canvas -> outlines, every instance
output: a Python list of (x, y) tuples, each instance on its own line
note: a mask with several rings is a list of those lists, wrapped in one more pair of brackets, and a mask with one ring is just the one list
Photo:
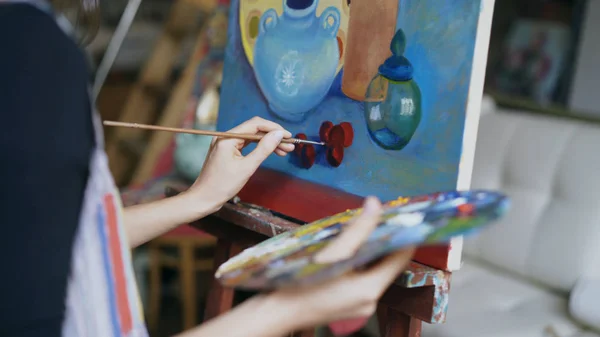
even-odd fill
[[(264, 206), (290, 212), (290, 206), (283, 205), (282, 194), (294, 194), (286, 203), (313, 204), (297, 214), (310, 221), (356, 206), (355, 196), (375, 195), (384, 200), (469, 187), (493, 7), (492, 0), (234, 0), (231, 4), (218, 125), (218, 130), (227, 130), (255, 116), (275, 121), (300, 138), (325, 141), (327, 146), (300, 146), (286, 158), (273, 156), (266, 160), (259, 174), (262, 188), (243, 195)], [(458, 266), (460, 258), (455, 256), (454, 264)], [(460, 241), (454, 247), (460, 253)], [(329, 188), (319, 193), (320, 186)]]

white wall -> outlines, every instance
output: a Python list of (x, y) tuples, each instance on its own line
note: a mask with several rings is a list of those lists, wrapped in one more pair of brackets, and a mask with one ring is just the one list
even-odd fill
[(582, 33), (575, 66), (575, 71), (569, 101), (569, 107), (573, 110), (599, 117), (600, 117), (600, 0), (588, 0), (584, 16), (584, 20), (581, 31)]

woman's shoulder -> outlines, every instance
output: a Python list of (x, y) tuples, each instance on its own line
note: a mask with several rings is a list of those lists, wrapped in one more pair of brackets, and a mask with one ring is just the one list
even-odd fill
[(30, 3), (25, 2), (5, 3), (0, 2), (0, 41), (2, 41), (2, 51), (0, 55), (0, 72), (5, 76), (1, 76), (0, 81), (19, 81), (23, 82), (44, 79), (51, 80), (70, 85), (57, 88), (66, 90), (73, 85), (79, 85), (85, 88), (89, 80), (89, 65), (84, 53), (70, 36), (65, 33), (52, 15)]
[(53, 17), (39, 7), (30, 2), (22, 1), (17, 2), (0, 2), (0, 27), (5, 28), (9, 31), (3, 33), (11, 33), (20, 35), (34, 33), (39, 33), (41, 28), (48, 33), (56, 33), (61, 32), (60, 28), (56, 23)]
[(3, 49), (7, 51), (13, 51), (13, 53), (2, 53), (6, 55), (11, 54), (16, 57), (19, 57), (18, 52), (29, 52), (38, 54), (40, 57), (48, 54), (55, 55), (72, 55), (81, 54), (79, 48), (76, 44), (61, 28), (53, 17), (46, 12), (34, 5), (26, 2), (4, 3), (0, 2), (0, 41), (2, 41)]
[[(67, 35), (55, 21), (53, 17), (30, 4), (4, 4), (0, 3), (0, 40), (2, 44), (0, 48), (0, 112), (4, 119), (10, 120), (11, 127), (3, 128), (3, 133), (9, 132), (15, 142), (23, 137), (16, 134), (16, 129), (24, 133), (34, 120), (40, 129), (27, 137), (33, 137), (32, 150), (42, 145), (49, 147), (47, 152), (55, 154), (62, 151), (58, 143), (69, 144), (69, 149), (77, 149), (85, 163), (93, 142), (93, 131), (91, 122), (90, 103), (88, 88), (90, 77), (89, 67), (86, 58), (75, 42)], [(74, 142), (72, 138), (76, 136), (82, 137), (80, 142)], [(55, 130), (72, 130), (61, 133)], [(6, 139), (12, 138), (5, 134)]]

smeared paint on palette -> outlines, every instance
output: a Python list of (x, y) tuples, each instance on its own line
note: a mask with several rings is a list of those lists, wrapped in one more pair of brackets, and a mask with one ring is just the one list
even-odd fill
[[(310, 284), (328, 279), (365, 265), (381, 257), (408, 246), (415, 245), (432, 245), (446, 242), (455, 236), (471, 234), (504, 215), (508, 207), (508, 198), (500, 193), (489, 191), (470, 191), (460, 192), (454, 191), (414, 197), (402, 197), (385, 204), (379, 226), (373, 231), (368, 239), (352, 258), (329, 264), (318, 264), (313, 261), (314, 255), (334, 239), (349, 222), (363, 210), (359, 209), (350, 210), (309, 224), (292, 231), (281, 234), (244, 251), (219, 267), (215, 277), (225, 286), (256, 290), (269, 289)], [(423, 280), (416, 280), (410, 275), (404, 275), (408, 278), (407, 283), (416, 285)], [(440, 303), (440, 309), (445, 305)]]

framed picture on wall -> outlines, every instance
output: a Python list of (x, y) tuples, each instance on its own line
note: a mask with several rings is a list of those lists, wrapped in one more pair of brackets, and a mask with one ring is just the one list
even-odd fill
[(560, 22), (526, 19), (520, 19), (514, 23), (506, 39), (503, 52), (493, 71), (493, 78), (490, 84), (498, 92), (531, 99), (541, 104), (551, 102), (559, 79), (565, 67), (565, 62), (570, 55), (571, 41), (571, 34), (569, 26)]

